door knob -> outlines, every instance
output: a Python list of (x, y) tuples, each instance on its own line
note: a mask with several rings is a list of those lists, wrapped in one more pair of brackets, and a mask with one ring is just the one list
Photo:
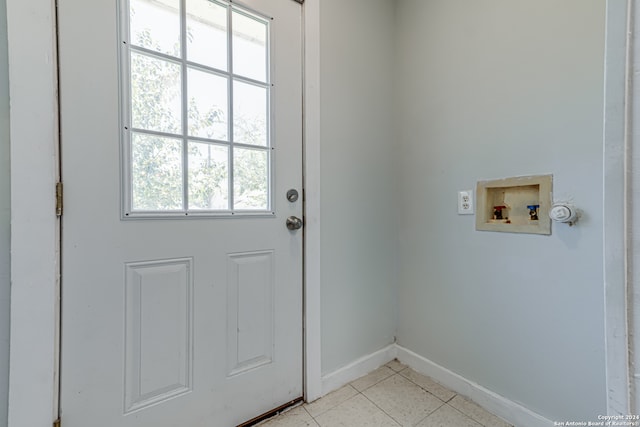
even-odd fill
[(303, 221), (299, 218), (295, 216), (291, 216), (286, 219), (286, 227), (290, 230), (297, 230), (303, 227)]

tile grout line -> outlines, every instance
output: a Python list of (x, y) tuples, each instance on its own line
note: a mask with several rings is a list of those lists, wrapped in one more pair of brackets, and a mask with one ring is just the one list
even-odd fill
[[(303, 406), (305, 410), (317, 425), (321, 427), (319, 422), (318, 422), (316, 418), (321, 416), (332, 410), (336, 409), (337, 407), (361, 394), (363, 394), (361, 392), (351, 385), (351, 383), (349, 383), (344, 386), (349, 386), (355, 390), (356, 394), (353, 395), (339, 402), (339, 403), (332, 407), (316, 415), (315, 417), (307, 410), (306, 405), (303, 405)], [(365, 398), (367, 397), (363, 395)]]
[(328, 412), (333, 410), (352, 399), (362, 395), (366, 400), (372, 404), (399, 426), (403, 425), (367, 396), (364, 392), (377, 385), (396, 376), (408, 381), (436, 399), (442, 403), (439, 406), (417, 422), (418, 425), (426, 420), (439, 410), (446, 406), (451, 409), (480, 426), (487, 427), (487, 425), (450, 404), (456, 397), (461, 395), (450, 390), (454, 394), (449, 399), (445, 400), (436, 395), (426, 388), (409, 378), (401, 374), (411, 368), (407, 366), (399, 370), (394, 369), (386, 364), (380, 367), (387, 367), (393, 373), (383, 378), (361, 390), (352, 385), (357, 379), (344, 385), (351, 387), (356, 393), (343, 400), (339, 401), (336, 405), (324, 411), (313, 416), (307, 408), (308, 404), (301, 405), (307, 414), (313, 421), (317, 427), (322, 427), (317, 418)]
[[(341, 402), (335, 406), (317, 415), (320, 416), (336, 408), (342, 404), (360, 395), (364, 397), (368, 401), (390, 418), (399, 426), (402, 426), (397, 420), (381, 408), (374, 402), (367, 397), (363, 392), (376, 385), (400, 373), (390, 368), (394, 373), (386, 377), (367, 387), (361, 391), (356, 388), (352, 384), (355, 380), (345, 385), (348, 385), (353, 388), (357, 393)], [(309, 413), (305, 406), (305, 410), (317, 425), (321, 427), (316, 418)]]
[[(486, 425), (478, 420), (477, 420), (469, 415), (468, 415), (455, 407), (447, 403), (446, 403), (448, 407), (459, 413), (463, 416), (469, 419), (479, 425), (483, 427), (487, 427)], [(453, 397), (452, 399), (449, 400), (453, 400)]]
[[(411, 379), (400, 373), (411, 368), (407, 367), (396, 373), (413, 384), (414, 384), (422, 390), (439, 400), (441, 404), (427, 415), (416, 423), (416, 426), (431, 416), (437, 411), (445, 405), (447, 405), (447, 402), (435, 395), (425, 388), (415, 382)], [(453, 399), (452, 396), (449, 400)], [(455, 393), (454, 398), (456, 394)]]
[[(396, 375), (408, 381), (416, 386), (428, 394), (434, 397), (442, 403), (423, 418), (418, 421), (416, 425), (419, 424), (429, 417), (439, 409), (447, 403), (410, 379), (399, 374), (409, 367), (406, 368), (396, 372), (394, 369), (394, 374), (389, 376), (375, 384), (359, 392), (361, 394), (370, 402), (384, 413), (400, 426), (403, 425), (390, 414), (387, 413), (384, 409), (379, 406), (373, 401), (366, 396), (363, 392), (373, 387), (381, 382), (389, 379)], [(449, 400), (453, 399), (453, 397), (450, 399)]]
[[(376, 384), (390, 378), (394, 375), (398, 375), (407, 380), (438, 400), (443, 403), (436, 408), (423, 418), (418, 421), (417, 424), (421, 423), (431, 416), (437, 411), (446, 405), (448, 407), (454, 410), (473, 422), (483, 427), (488, 427), (483, 423), (449, 404), (455, 397), (460, 395), (457, 393), (452, 391), (454, 394), (449, 399), (445, 400), (437, 396), (429, 390), (401, 373), (411, 369), (410, 367), (406, 366), (402, 369), (397, 371), (392, 368), (388, 367), (393, 370), (394, 374), (380, 381)], [(374, 402), (367, 397), (363, 392), (372, 387), (373, 385), (358, 393), (360, 393), (383, 412), (390, 417), (396, 422), (399, 423), (397, 420), (381, 408)]]
[(399, 426), (401, 426), (400, 422), (397, 420), (374, 402), (366, 396), (363, 392), (368, 389), (385, 380), (394, 376), (394, 375), (398, 375), (398, 373), (394, 371), (394, 374), (365, 389), (361, 392), (360, 393), (361, 395), (375, 406), (391, 419)]
[(309, 415), (316, 425), (320, 427), (320, 426), (319, 422), (316, 419), (307, 409), (305, 405), (303, 405), (303, 408), (308, 415)]

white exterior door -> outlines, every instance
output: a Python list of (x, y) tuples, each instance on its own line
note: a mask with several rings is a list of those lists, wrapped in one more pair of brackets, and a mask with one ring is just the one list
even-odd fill
[(292, 202), (285, 196), (291, 188), (302, 194), (302, 77), (301, 6), (293, 0), (91, 0), (59, 0), (59, 43), (62, 161), (64, 189), (62, 292), (61, 413), (64, 427), (105, 427), (234, 426), (302, 396), (302, 229), (287, 229), (287, 217), (302, 218), (302, 197)]

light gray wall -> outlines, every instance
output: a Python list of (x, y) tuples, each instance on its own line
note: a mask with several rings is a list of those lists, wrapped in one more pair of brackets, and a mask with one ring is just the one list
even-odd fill
[[(397, 101), (402, 195), (398, 344), (552, 420), (580, 420), (606, 413), (605, 400), (602, 245), (603, 239), (602, 170), (603, 66), (605, 3), (600, 0), (484, 0), (398, 0), (397, 19), (398, 73), (393, 80), (400, 82)], [(553, 236), (477, 232), (474, 228), (474, 217), (456, 215), (456, 191), (474, 187), (477, 180), (553, 172), (555, 196), (570, 195), (586, 214), (577, 227), (553, 224)]]
[(321, 122), (321, 234), (322, 373), (330, 373), (393, 342), (396, 323), (396, 304), (395, 283), (396, 279), (395, 180), (395, 153), (393, 127), (392, 83), (393, 79), (394, 0), (322, 0), (320, 4)]
[(7, 49), (6, 0), (0, 0), (0, 426), (7, 426), (7, 404), (9, 364), (10, 280), (10, 172), (9, 149), (9, 109)]

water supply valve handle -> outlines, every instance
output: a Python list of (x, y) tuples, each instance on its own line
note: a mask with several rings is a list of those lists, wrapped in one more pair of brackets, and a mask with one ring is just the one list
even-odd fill
[(507, 209), (509, 207), (502, 205), (498, 205), (500, 206), (494, 206), (493, 209), (493, 218), (499, 220), (503, 219), (503, 215), (502, 213), (503, 209)]
[(538, 220), (538, 210), (540, 205), (536, 204), (537, 205), (528, 205), (527, 208), (529, 210), (530, 220)]

